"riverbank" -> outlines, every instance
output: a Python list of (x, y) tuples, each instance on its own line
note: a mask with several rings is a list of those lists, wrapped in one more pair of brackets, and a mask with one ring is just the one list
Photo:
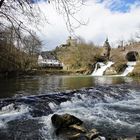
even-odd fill
[(37, 68), (39, 67), (29, 70), (24, 70), (8, 71), (0, 72), (0, 78), (13, 78), (18, 77), (31, 76), (50, 75), (90, 75), (92, 73), (93, 69), (93, 67), (91, 66), (89, 67), (83, 67), (76, 69), (72, 68), (74, 69), (70, 69), (66, 70), (68, 69), (56, 68)]
[(46, 75), (86, 75), (89, 73), (84, 70), (68, 70), (52, 69), (34, 69), (32, 70), (18, 71), (0, 72), (0, 78), (13, 78), (18, 77), (16, 78), (27, 76), (31, 76)]
[(68, 73), (68, 75), (72, 73), (70, 71), (56, 70), (39, 70), (35, 69), (33, 70), (19, 71), (15, 71), (5, 72), (1, 72), (0, 74), (0, 78), (12, 78), (17, 77), (18, 78), (19, 77), (30, 76), (45, 75), (67, 75)]
[[(88, 67), (90, 68), (85, 67), (87, 68), (82, 68), (76, 69), (66, 70), (54, 68), (40, 69), (25, 70), (21, 70), (11, 71), (0, 72), (0, 78), (17, 78), (29, 76), (33, 76), (48, 75), (91, 75), (92, 71), (93, 71), (93, 67)], [(121, 72), (116, 70), (115, 66), (113, 64), (109, 69), (108, 67), (104, 73), (104, 75), (118, 75), (117, 72), (120, 73), (122, 73), (122, 69)], [(129, 73), (128, 76), (136, 77), (140, 77), (140, 63), (137, 63), (133, 71), (134, 72)], [(126, 65), (125, 67), (123, 68), (123, 72), (126, 67)]]

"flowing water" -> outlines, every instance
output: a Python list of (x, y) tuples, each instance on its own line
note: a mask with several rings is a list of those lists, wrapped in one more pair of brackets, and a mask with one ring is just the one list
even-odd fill
[[(108, 64), (105, 64), (101, 62), (96, 63), (95, 68), (95, 69), (91, 75), (94, 76), (103, 76), (103, 75), (107, 68), (112, 67), (110, 66), (114, 64), (114, 63), (110, 61), (108, 62), (106, 63)], [(98, 67), (99, 65), (99, 69)]]
[(90, 129), (95, 127), (104, 137), (132, 137), (140, 134), (140, 79), (138, 78), (134, 79), (129, 77), (110, 77), (76, 76), (50, 76), (48, 77), (41, 76), (37, 77), (30, 77), (22, 79), (12, 79), (4, 80), (0, 81), (0, 140), (61, 140), (55, 136), (53, 127), (50, 120), (51, 116), (55, 113), (61, 114), (65, 113), (69, 113), (78, 117), (85, 122), (86, 126)]
[(136, 65), (136, 62), (127, 62), (127, 66), (125, 70), (121, 76), (126, 76), (134, 70), (134, 66)]

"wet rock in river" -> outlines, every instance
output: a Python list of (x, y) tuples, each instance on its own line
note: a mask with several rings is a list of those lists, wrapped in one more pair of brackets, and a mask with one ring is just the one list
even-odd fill
[(62, 115), (54, 114), (51, 118), (53, 126), (56, 128), (65, 127), (67, 127), (74, 124), (80, 125), (84, 122), (82, 121), (78, 118), (72, 115), (66, 114)]
[(51, 117), (51, 120), (53, 125), (56, 129), (55, 133), (56, 133), (57, 136), (61, 136), (62, 137), (66, 140), (66, 139), (69, 140), (92, 140), (97, 139), (95, 140), (102, 139), (99, 137), (99, 133), (96, 129), (92, 129), (91, 131), (89, 131), (84, 127), (84, 125), (83, 121), (76, 117), (72, 115), (68, 114), (61, 115), (55, 114)]
[(99, 132), (95, 129), (90, 130), (92, 131), (87, 132), (86, 137), (90, 140), (92, 140), (98, 137), (99, 136)]

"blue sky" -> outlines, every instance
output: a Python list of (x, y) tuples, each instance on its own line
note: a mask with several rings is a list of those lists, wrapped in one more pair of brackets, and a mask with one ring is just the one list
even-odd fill
[(49, 0), (31, 0), (32, 3), (43, 2), (45, 1), (46, 2)]
[[(124, 12), (124, 13), (129, 11), (131, 6), (136, 3), (140, 6), (140, 0), (96, 0), (98, 4), (99, 3), (105, 3), (106, 7), (110, 9), (110, 10), (115, 12), (116, 11), (120, 12)], [(46, 2), (49, 0), (32, 0), (33, 3), (45, 1)]]
[(131, 7), (133, 4), (138, 4), (136, 5), (140, 6), (140, 0), (97, 0), (98, 3), (105, 3), (106, 7), (110, 9), (110, 10), (116, 12), (114, 11), (120, 12), (124, 12), (124, 13), (129, 11)]
[[(97, 3), (105, 3), (105, 6), (110, 9), (110, 10), (116, 12), (114, 11), (120, 12), (124, 12), (124, 13), (129, 11), (131, 6), (134, 4), (138, 4), (136, 5), (140, 6), (140, 0), (96, 0)], [(31, 0), (33, 3), (41, 2), (45, 1), (46, 2), (49, 0)]]
[[(126, 44), (129, 40), (134, 39), (136, 38), (136, 34), (138, 31), (140, 35), (140, 0), (85, 0), (86, 3), (76, 15), (77, 19), (82, 19), (82, 21), (88, 21), (86, 25), (75, 29), (75, 34), (78, 36), (82, 37), (87, 42), (93, 42), (93, 43), (98, 45), (102, 45), (107, 37), (109, 38), (109, 41), (112, 47), (119, 43), (122, 39)], [(66, 24), (62, 15), (61, 15), (57, 12), (56, 11), (52, 4), (46, 4), (42, 2), (39, 6), (43, 12), (46, 16), (46, 17), (49, 22), (49, 24), (44, 22), (40, 25), (40, 29), (41, 33), (39, 31), (38, 34), (45, 45), (44, 46), (44, 50), (50, 50), (61, 44), (66, 42), (67, 37), (70, 35), (66, 27)], [(77, 25), (78, 24), (73, 21), (73, 24)]]

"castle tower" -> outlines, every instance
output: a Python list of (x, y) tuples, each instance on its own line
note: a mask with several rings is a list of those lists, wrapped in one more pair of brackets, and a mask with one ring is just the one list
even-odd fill
[(67, 41), (67, 45), (73, 47), (75, 47), (77, 44), (77, 39), (73, 39), (70, 35)]
[(110, 55), (111, 47), (109, 43), (108, 38), (105, 40), (105, 42), (103, 46), (103, 55), (108, 61), (110, 57)]

